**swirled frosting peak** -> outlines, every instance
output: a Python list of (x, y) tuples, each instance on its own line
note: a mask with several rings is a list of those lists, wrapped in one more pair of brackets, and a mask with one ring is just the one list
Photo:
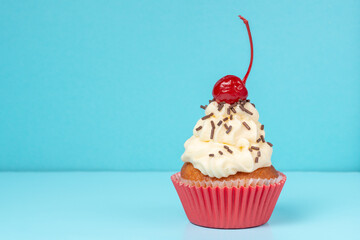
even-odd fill
[(265, 141), (265, 135), (264, 126), (258, 121), (259, 115), (254, 105), (247, 101), (240, 101), (233, 104), (219, 103), (212, 101), (209, 105), (205, 107), (205, 116), (200, 119), (196, 124), (193, 130), (193, 135), (184, 143), (185, 151), (181, 158), (185, 162), (189, 162), (205, 175), (218, 178), (227, 177), (238, 172), (252, 172), (258, 168), (271, 166), (272, 144)]

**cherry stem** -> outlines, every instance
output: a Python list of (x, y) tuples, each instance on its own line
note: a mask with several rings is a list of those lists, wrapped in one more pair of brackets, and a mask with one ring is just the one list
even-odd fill
[(242, 81), (243, 81), (244, 85), (246, 83), (248, 76), (251, 70), (253, 59), (253, 45), (252, 38), (249, 25), (248, 20), (247, 20), (243, 17), (239, 15), (239, 18), (243, 21), (246, 26), (248, 33), (250, 43), (251, 53), (250, 63), (248, 69), (248, 70)]

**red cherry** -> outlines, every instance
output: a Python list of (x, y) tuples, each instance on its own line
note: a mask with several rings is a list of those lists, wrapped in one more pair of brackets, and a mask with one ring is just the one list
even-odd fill
[(232, 104), (239, 100), (246, 100), (247, 96), (248, 96), (248, 92), (245, 86), (246, 82), (252, 66), (253, 58), (253, 47), (252, 38), (248, 22), (246, 19), (241, 16), (238, 17), (243, 21), (246, 26), (248, 33), (250, 43), (251, 53), (250, 63), (246, 74), (242, 81), (240, 78), (233, 75), (228, 75), (220, 79), (215, 85), (213, 89), (213, 96), (218, 103), (223, 102), (230, 104)]
[(227, 103), (232, 104), (236, 102), (240, 99), (245, 101), (248, 95), (248, 92), (244, 84), (239, 77), (232, 75), (227, 75), (219, 80), (215, 85), (213, 89), (213, 96), (218, 103), (222, 102), (226, 102)]

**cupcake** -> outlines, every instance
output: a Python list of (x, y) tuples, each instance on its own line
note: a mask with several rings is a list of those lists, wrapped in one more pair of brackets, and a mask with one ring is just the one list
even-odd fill
[(251, 69), (253, 57), (253, 49), (250, 29), (247, 20), (239, 16), (244, 21), (249, 35), (251, 50), (251, 58), (248, 70), (243, 79), (230, 75), (221, 78), (215, 85), (213, 91), (213, 100), (209, 100), (209, 104), (201, 107), (205, 111), (204, 115), (196, 124), (193, 130), (193, 135), (184, 143), (185, 151), (181, 158), (184, 163), (180, 171), (170, 177), (176, 189), (189, 221), (200, 226), (216, 228), (245, 228), (258, 226), (264, 224), (269, 220), (286, 179), (285, 175), (275, 169), (271, 162), (271, 157), (273, 149), (273, 145), (265, 139), (265, 128), (259, 121), (259, 114), (254, 105), (247, 99), (248, 93), (245, 84)]

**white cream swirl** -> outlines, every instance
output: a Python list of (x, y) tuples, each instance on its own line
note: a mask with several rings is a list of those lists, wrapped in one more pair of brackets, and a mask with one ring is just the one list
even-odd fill
[[(208, 118), (199, 120), (195, 126), (193, 132), (193, 136), (188, 139), (185, 143), (185, 151), (181, 158), (185, 162), (190, 162), (205, 175), (218, 178), (227, 177), (238, 172), (252, 172), (258, 168), (271, 166), (272, 147), (264, 141), (265, 133), (258, 120), (259, 115), (255, 107), (249, 101), (240, 108), (239, 104), (234, 107), (235, 113), (231, 110), (229, 115), (230, 104), (225, 104), (219, 112), (219, 104), (214, 101), (209, 104), (205, 111), (206, 115), (213, 114)], [(229, 118), (232, 114), (232, 119)]]

